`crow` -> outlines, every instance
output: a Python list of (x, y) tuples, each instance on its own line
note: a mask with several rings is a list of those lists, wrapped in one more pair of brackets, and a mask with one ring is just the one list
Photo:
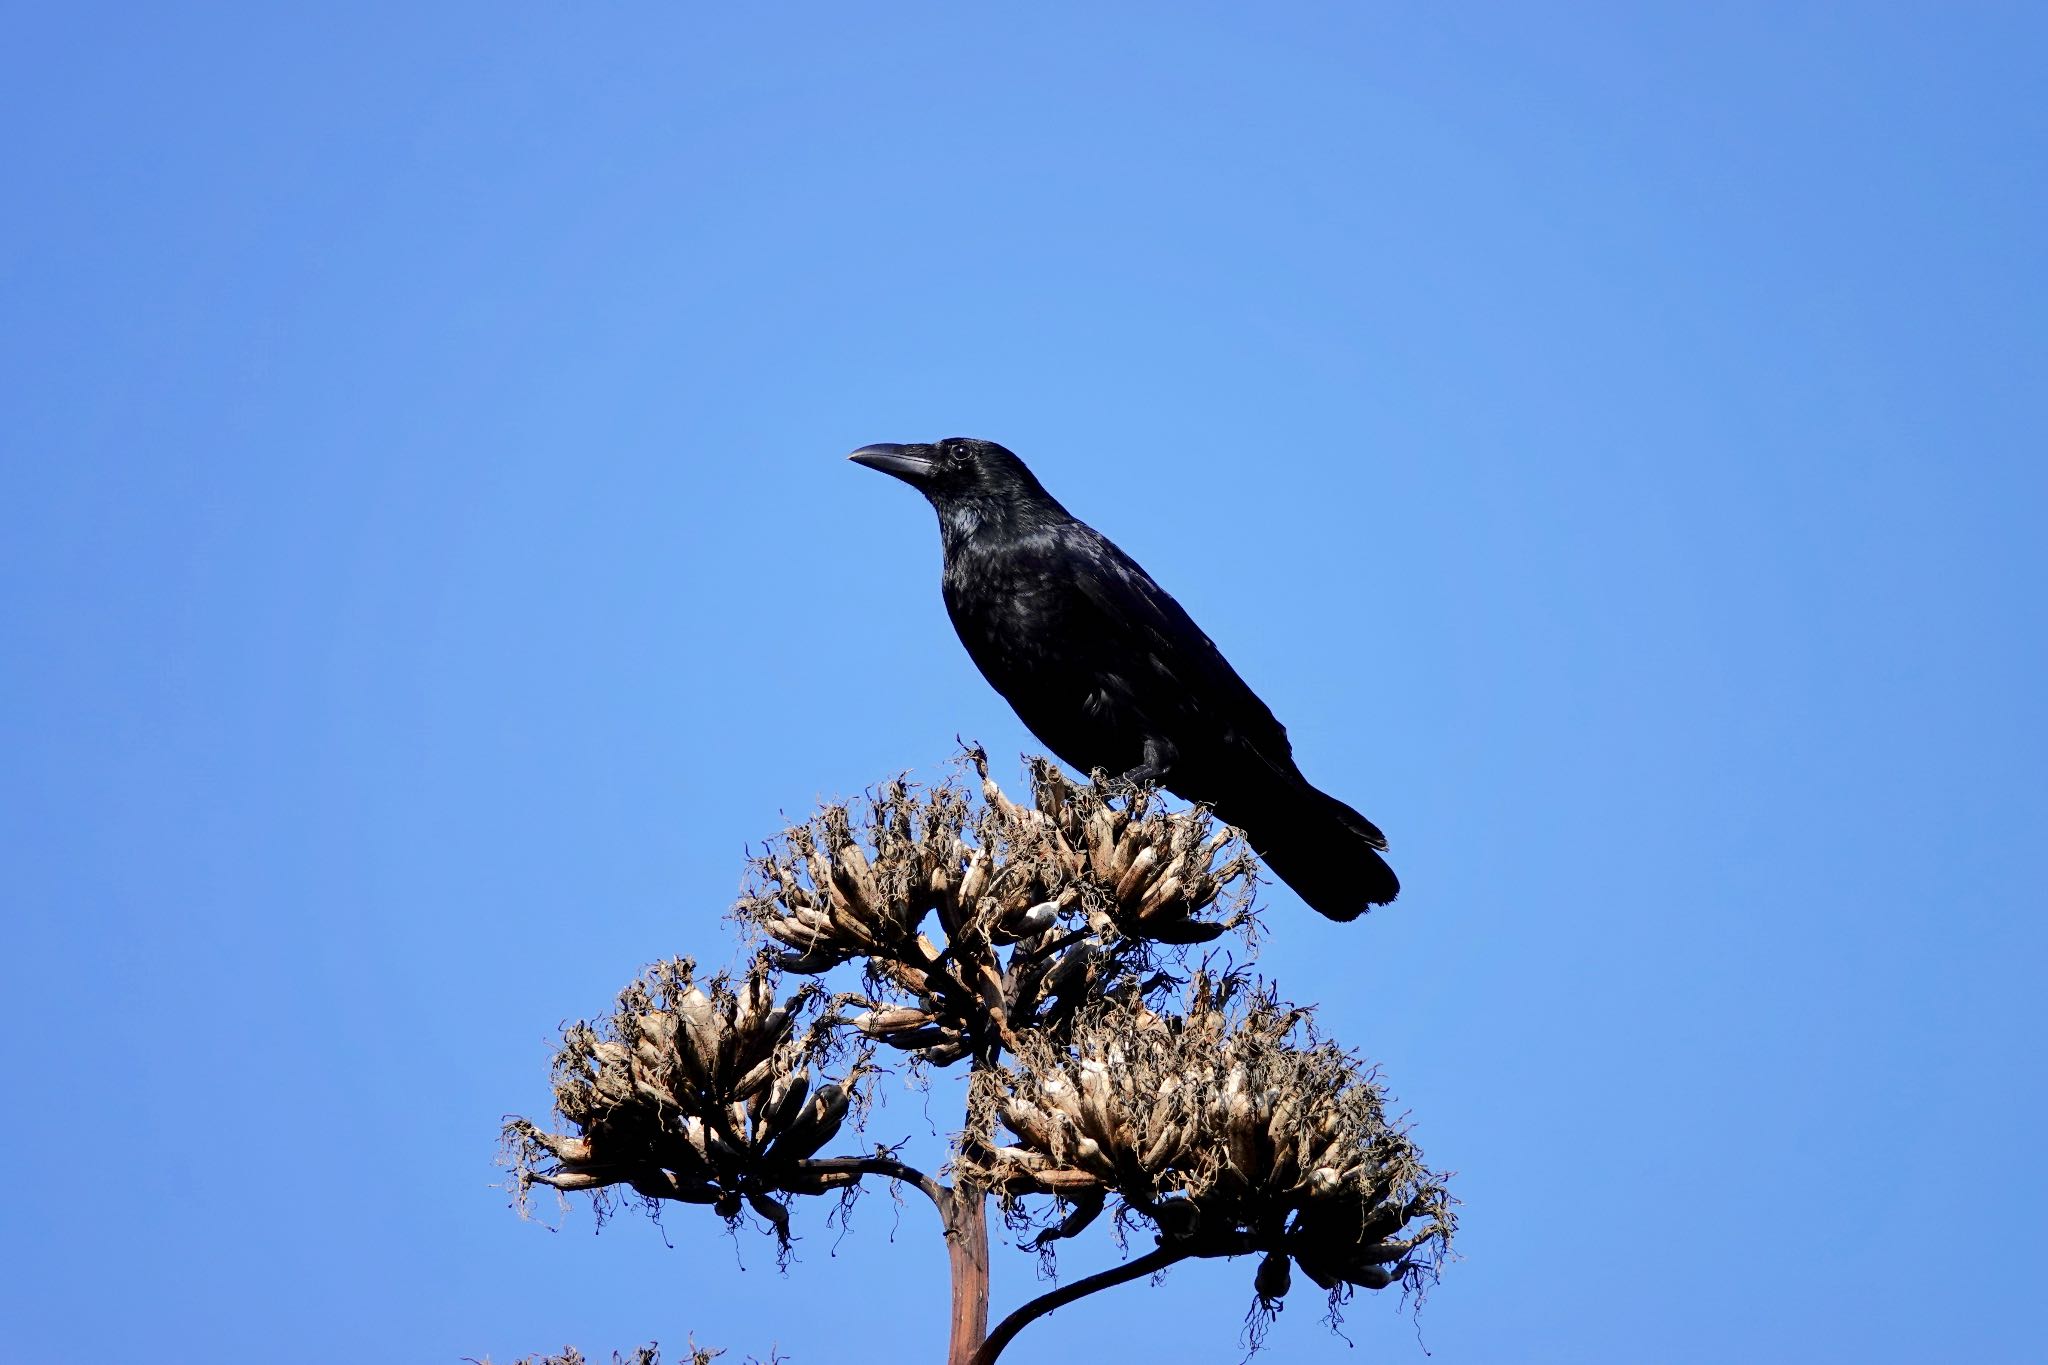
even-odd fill
[(937, 511), (944, 554), (942, 589), (947, 611), (970, 657), (1031, 731), (1069, 766), (1138, 783), (1158, 783), (1240, 829), (1269, 867), (1318, 913), (1344, 922), (1397, 897), (1399, 881), (1380, 855), (1387, 842), (1378, 828), (1352, 808), (1312, 786), (1296, 766), (1285, 730), (1181, 606), (1124, 552), (1053, 499), (1017, 455), (990, 441), (950, 437), (934, 444), (875, 444), (852, 452), (850, 460), (900, 479), (923, 493)]

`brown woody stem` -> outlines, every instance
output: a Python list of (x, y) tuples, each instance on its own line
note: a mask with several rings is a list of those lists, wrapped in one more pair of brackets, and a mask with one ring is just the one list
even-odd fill
[(948, 1249), (952, 1288), (949, 1365), (970, 1365), (988, 1330), (989, 1264), (985, 1190), (969, 1183), (948, 1188), (925, 1173), (891, 1157), (879, 1154), (867, 1157), (834, 1158), (808, 1163), (812, 1168), (880, 1176), (916, 1187), (932, 1201), (942, 1217)]
[(951, 1322), (948, 1365), (971, 1365), (982, 1360), (988, 1319), (989, 1271), (986, 1194), (979, 1186), (963, 1183), (948, 1191), (944, 1211), (952, 1292)]
[(877, 1155), (858, 1158), (832, 1158), (806, 1163), (813, 1168), (854, 1171), (864, 1175), (877, 1175), (913, 1186), (929, 1197), (945, 1218), (950, 1195), (948, 1189), (923, 1172), (891, 1157)]
[(1062, 1286), (1024, 1304), (1005, 1318), (973, 1354), (959, 1359), (966, 1365), (992, 1365), (1006, 1345), (1028, 1324), (1058, 1308), (1095, 1292), (1153, 1274), (1194, 1254), (1180, 1247), (1164, 1245), (1134, 1260)]

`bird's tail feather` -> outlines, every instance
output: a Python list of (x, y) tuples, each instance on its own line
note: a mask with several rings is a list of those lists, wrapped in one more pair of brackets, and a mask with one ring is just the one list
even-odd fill
[(1392, 902), (1399, 893), (1399, 880), (1379, 852), (1386, 847), (1385, 838), (1371, 822), (1344, 803), (1303, 782), (1293, 801), (1265, 803), (1254, 822), (1231, 821), (1245, 828), (1247, 839), (1273, 872), (1317, 912), (1336, 921), (1352, 921), (1374, 906)]

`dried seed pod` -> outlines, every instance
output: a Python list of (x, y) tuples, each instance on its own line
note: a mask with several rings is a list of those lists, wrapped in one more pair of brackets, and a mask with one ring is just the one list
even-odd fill
[(736, 1078), (736, 1065), (738, 1037), (736, 1030), (728, 1018), (721, 1015), (713, 1039), (713, 1058), (709, 1072), (712, 1088), (723, 1091), (731, 1088)]
[(1040, 1150), (1048, 1150), (1051, 1142), (1052, 1125), (1050, 1117), (1029, 1100), (1011, 1097), (1002, 1101), (999, 1112), (1004, 1123), (1027, 1142)]
[(631, 1016), (634, 1029), (640, 1037), (662, 1047), (669, 1045), (676, 1035), (677, 1017), (667, 1010), (651, 1010)]
[(1276, 1186), (1291, 1188), (1295, 1183), (1299, 1169), (1299, 1147), (1295, 1140), (1294, 1118), (1302, 1100), (1298, 1093), (1290, 1092), (1280, 1095), (1271, 1107), (1270, 1116), (1265, 1125), (1265, 1137), (1271, 1165), (1270, 1177)]
[(976, 963), (968, 974), (968, 983), (973, 987), (983, 1006), (993, 1018), (1001, 1020), (1006, 1014), (1005, 987), (1004, 979), (992, 962), (982, 961)]
[(1046, 1169), (1051, 1166), (1051, 1159), (1042, 1153), (1022, 1147), (997, 1145), (989, 1147), (986, 1154), (994, 1161), (1035, 1171)]
[(771, 1056), (763, 1059), (733, 1083), (732, 1091), (739, 1100), (746, 1101), (764, 1093), (775, 1072), (777, 1060)]
[(950, 1025), (936, 1023), (893, 1032), (883, 1040), (890, 1046), (902, 1050), (913, 1051), (958, 1043), (962, 1036), (960, 1030)]
[[(1121, 903), (1129, 904), (1140, 887), (1146, 884), (1150, 875), (1160, 862), (1157, 848), (1148, 844), (1137, 851), (1129, 860), (1128, 865), (1121, 868), (1115, 886), (1114, 896)], [(1120, 844), (1119, 851), (1120, 856), (1124, 846)]]
[(1077, 1137), (1073, 1116), (1060, 1108), (1048, 1108), (1051, 1123), (1049, 1133), (1048, 1153), (1057, 1164), (1064, 1166), (1073, 1166)]
[(757, 1191), (749, 1189), (745, 1196), (748, 1205), (774, 1227), (779, 1240), (786, 1244), (790, 1240), (789, 1233), (790, 1220), (787, 1207), (779, 1201)]
[(1061, 995), (1073, 988), (1080, 978), (1084, 978), (1093, 964), (1097, 951), (1094, 945), (1084, 941), (1069, 948), (1047, 974), (1044, 983), (1044, 993), (1048, 995)]
[(830, 863), (833, 888), (839, 892), (852, 916), (864, 927), (878, 919), (884, 911), (883, 903), (865, 855), (857, 842), (848, 841), (837, 848)]
[(715, 1060), (717, 1034), (721, 1027), (708, 994), (699, 987), (692, 984), (676, 1001), (676, 1011), (680, 1018), (684, 1058), (696, 1068), (695, 1075), (700, 1079), (708, 1078)]
[(527, 1125), (524, 1133), (528, 1139), (544, 1149), (557, 1160), (567, 1163), (589, 1163), (592, 1159), (591, 1143), (588, 1138), (546, 1133)]
[(712, 1165), (722, 1171), (737, 1169), (745, 1164), (750, 1154), (743, 1143), (736, 1143), (717, 1127), (706, 1122), (704, 1126), (704, 1143)]
[(985, 849), (975, 849), (972, 854), (962, 877), (956, 900), (963, 914), (972, 913), (974, 907), (988, 886), (992, 871), (993, 860)]
[(701, 1117), (693, 1114), (684, 1116), (682, 1123), (683, 1136), (699, 1160), (708, 1164), (710, 1160), (710, 1150), (708, 1140), (708, 1128)]
[(1106, 1142), (1115, 1142), (1120, 1126), (1111, 1112), (1112, 1102), (1107, 1068), (1097, 1061), (1083, 1060), (1079, 1068), (1077, 1092), (1078, 1118), (1083, 1131)]
[(845, 962), (852, 955), (828, 943), (821, 943), (802, 952), (787, 952), (776, 955), (775, 961), (779, 969), (792, 973), (810, 975), (824, 972)]
[(764, 1130), (771, 1135), (784, 1131), (793, 1123), (801, 1112), (808, 1090), (809, 1076), (807, 1071), (799, 1069), (785, 1074), (771, 1083), (762, 1123)]
[(1177, 1159), (1185, 1144), (1187, 1129), (1184, 1125), (1169, 1122), (1161, 1125), (1154, 1131), (1154, 1136), (1140, 1154), (1139, 1163), (1142, 1169), (1156, 1176), (1166, 1170)]
[(700, 1204), (712, 1204), (719, 1198), (719, 1189), (714, 1183), (693, 1179), (682, 1179), (667, 1171), (644, 1171), (634, 1175), (627, 1183), (645, 1197)]
[(1035, 1240), (1037, 1245), (1043, 1246), (1053, 1241), (1077, 1236), (1098, 1218), (1106, 1204), (1106, 1191), (1096, 1188), (1077, 1192), (1067, 1196), (1071, 1207), (1066, 1216), (1053, 1228), (1040, 1233)]
[(1090, 812), (1086, 824), (1086, 839), (1090, 863), (1098, 878), (1107, 880), (1111, 875), (1111, 869), (1115, 861), (1116, 835), (1113, 813), (1106, 804), (1099, 804)]
[(830, 1082), (814, 1093), (796, 1118), (773, 1143), (770, 1154), (779, 1160), (798, 1160), (809, 1157), (833, 1137), (840, 1126), (848, 1106), (848, 1091), (839, 1082)]
[(663, 1107), (676, 1107), (681, 1105), (676, 1093), (660, 1079), (643, 1071), (635, 1070), (630, 1073), (630, 1085), (635, 1093)]
[(731, 1031), (743, 1037), (752, 1031), (757, 1021), (754, 988), (756, 977), (750, 973), (733, 992), (727, 1012), (727, 1017)]
[(1064, 784), (1042, 780), (1034, 771), (1033, 795), (1036, 808), (1057, 825), (1067, 804), (1065, 799), (1066, 791)]
[(963, 1038), (957, 1041), (943, 1043), (918, 1050), (914, 1055), (921, 1061), (934, 1066), (949, 1066), (972, 1055), (972, 1044)]
[(1164, 1078), (1155, 1093), (1145, 1121), (1145, 1129), (1149, 1132), (1158, 1132), (1170, 1121), (1179, 1103), (1175, 1093), (1178, 1087), (1172, 1078)]
[(1008, 917), (1003, 927), (1004, 932), (1012, 941), (1030, 938), (1054, 926), (1058, 921), (1059, 907), (1057, 901), (1046, 901), (1031, 906), (1020, 912)]
[(1078, 1095), (1065, 1070), (1044, 1077), (1038, 1091), (1041, 1103), (1049, 1115), (1065, 1114), (1070, 1118), (1078, 1118)]
[(769, 1060), (775, 1050), (788, 1035), (793, 1025), (793, 1019), (787, 1007), (776, 1005), (757, 1010), (751, 1025), (742, 1032), (736, 1064), (744, 1073)]
[(1178, 874), (1170, 872), (1162, 876), (1147, 889), (1139, 903), (1137, 913), (1141, 922), (1168, 915), (1185, 915), (1188, 906), (1180, 896), (1183, 881)]
[(1269, 1308), (1276, 1307), (1287, 1295), (1291, 1286), (1290, 1258), (1282, 1251), (1269, 1252), (1262, 1261), (1255, 1275), (1254, 1290), (1261, 1302)]
[(1400, 1278), (1402, 1267), (1384, 1268), (1375, 1265), (1355, 1263), (1344, 1270), (1343, 1278), (1368, 1289), (1375, 1290), (1386, 1288)]
[(1072, 1152), (1071, 1164), (1088, 1172), (1104, 1182), (1113, 1183), (1117, 1180), (1117, 1171), (1102, 1144), (1092, 1137), (1082, 1135), (1076, 1137)]

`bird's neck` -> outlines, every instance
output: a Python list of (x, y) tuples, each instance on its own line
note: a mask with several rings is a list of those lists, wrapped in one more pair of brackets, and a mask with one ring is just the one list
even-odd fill
[(951, 501), (937, 508), (943, 546), (948, 557), (971, 551), (976, 542), (988, 538), (1011, 538), (1028, 533), (1064, 515), (1063, 509), (1049, 500), (1043, 505), (998, 498), (971, 498)]

